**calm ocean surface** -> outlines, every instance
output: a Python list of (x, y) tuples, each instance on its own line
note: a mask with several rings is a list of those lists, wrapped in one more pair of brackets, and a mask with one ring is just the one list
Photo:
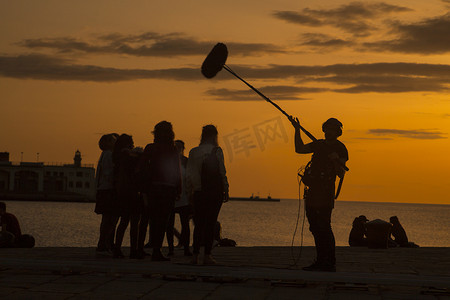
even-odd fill
[[(51, 246), (56, 247), (91, 247), (96, 246), (100, 221), (101, 217), (93, 213), (94, 203), (25, 202), (15, 201), (5, 201), (7, 205), (7, 210), (17, 216), (22, 228), (22, 232), (32, 234), (36, 239), (36, 246), (41, 247)], [(442, 247), (450, 247), (450, 205), (353, 202), (338, 201), (332, 216), (332, 224), (337, 246), (347, 246), (348, 237), (354, 217), (365, 214), (370, 221), (377, 218), (389, 221), (389, 217), (396, 215), (405, 229), (410, 240), (421, 246)], [(238, 246), (290, 246), (296, 224), (298, 208), (298, 200), (283, 200), (279, 202), (248, 202), (232, 201), (224, 204), (219, 217), (222, 227), (222, 236), (236, 240)], [(313, 239), (308, 229), (308, 224), (306, 220), (304, 230), (304, 246), (314, 245)], [(302, 207), (295, 244), (299, 246), (303, 213)], [(124, 245), (129, 245), (129, 236), (126, 232)], [(177, 216), (176, 228), (180, 228)]]

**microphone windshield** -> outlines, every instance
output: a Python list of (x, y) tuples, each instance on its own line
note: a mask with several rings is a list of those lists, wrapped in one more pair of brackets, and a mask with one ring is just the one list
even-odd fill
[(204, 76), (209, 79), (214, 77), (223, 67), (226, 61), (228, 55), (228, 51), (226, 45), (222, 43), (217, 43), (210, 52), (204, 61), (201, 67), (201, 71)]

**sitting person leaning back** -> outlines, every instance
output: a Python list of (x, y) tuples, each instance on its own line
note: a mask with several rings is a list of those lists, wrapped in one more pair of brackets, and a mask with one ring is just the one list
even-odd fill
[(412, 241), (411, 243), (408, 239), (406, 232), (400, 222), (397, 216), (393, 216), (391, 217), (390, 218), (390, 223), (392, 224), (392, 228), (390, 241), (392, 242), (393, 241), (396, 246), (402, 247), (415, 248), (420, 247)]
[(26, 248), (30, 248), (34, 247), (35, 243), (34, 238), (30, 235), (26, 234), (22, 235), (20, 226), (17, 218), (13, 214), (6, 212), (6, 203), (0, 201), (0, 223), (1, 227), (0, 238), (0, 248), (15, 247)]

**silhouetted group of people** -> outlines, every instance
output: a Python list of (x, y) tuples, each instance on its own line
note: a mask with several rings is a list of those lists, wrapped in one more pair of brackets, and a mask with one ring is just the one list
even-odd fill
[(370, 221), (363, 214), (354, 219), (349, 236), (349, 245), (352, 247), (386, 248), (391, 247), (406, 247), (413, 248), (420, 247), (416, 244), (409, 241), (406, 233), (397, 216), (390, 217), (389, 222), (383, 220), (377, 219)]
[[(149, 245), (152, 249), (151, 257), (152, 261), (166, 261), (171, 259), (161, 253), (164, 236), (167, 236), (169, 256), (174, 254), (174, 222), (176, 213), (180, 214), (181, 228), (180, 244), (184, 247), (184, 256), (192, 256), (192, 263), (199, 264), (200, 246), (204, 246), (203, 264), (214, 264), (215, 260), (211, 255), (216, 223), (222, 203), (228, 200), (228, 184), (222, 149), (218, 145), (218, 131), (214, 125), (207, 125), (203, 127), (199, 146), (191, 149), (188, 159), (184, 154), (184, 141), (174, 140), (175, 136), (171, 122), (163, 121), (155, 125), (153, 132), (154, 140), (143, 149), (135, 146), (132, 136), (125, 134), (108, 134), (101, 137), (99, 144), (101, 151), (96, 174), (97, 191), (95, 212), (102, 215), (100, 234), (96, 251), (97, 255), (111, 255), (116, 258), (123, 258), (122, 245), (126, 229), (130, 224), (130, 258), (143, 259), (146, 254), (144, 250), (146, 234), (149, 226)], [(193, 254), (190, 250), (190, 232), (189, 221), (192, 216), (194, 221), (193, 246)]]

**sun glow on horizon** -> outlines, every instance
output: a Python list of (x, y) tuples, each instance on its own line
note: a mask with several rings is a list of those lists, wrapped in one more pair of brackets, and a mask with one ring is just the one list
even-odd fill
[[(350, 201), (367, 201), (450, 204), (450, 187), (446, 170), (450, 169), (449, 149), (450, 115), (450, 48), (443, 36), (450, 36), (449, 1), (400, 1), (386, 3), (379, 1), (352, 2), (310, 1), (299, 3), (292, 1), (231, 1), (226, 4), (206, 1), (179, 3), (176, 10), (171, 2), (157, 3), (138, 1), (132, 5), (105, 1), (66, 3), (46, 1), (2, 2), (0, 6), (0, 47), (0, 98), (2, 102), (0, 134), (2, 150), (10, 152), (11, 160), (19, 161), (21, 151), (25, 160), (34, 161), (38, 151), (42, 161), (71, 161), (75, 150), (80, 149), (85, 163), (95, 163), (100, 153), (97, 144), (100, 134), (111, 132), (132, 134), (138, 147), (153, 141), (151, 131), (158, 121), (167, 120), (173, 123), (176, 137), (186, 142), (186, 153), (198, 144), (202, 125), (213, 123), (219, 127), (220, 145), (224, 148), (232, 195), (243, 196), (258, 192), (280, 198), (296, 198), (298, 191), (296, 180), (297, 168), (308, 161), (308, 157), (294, 154), (292, 125), (278, 111), (224, 70), (211, 80), (202, 78), (199, 66), (216, 42), (225, 42), (229, 51), (228, 64), (240, 75), (291, 114), (299, 117), (302, 124), (318, 138), (322, 138), (321, 124), (330, 117), (336, 117), (345, 124), (342, 139), (349, 150), (350, 160), (341, 198)], [(275, 125), (287, 135), (265, 140), (263, 147), (254, 130), (263, 123)], [(246, 133), (254, 147), (246, 149), (227, 148), (224, 138), (236, 132)]]

